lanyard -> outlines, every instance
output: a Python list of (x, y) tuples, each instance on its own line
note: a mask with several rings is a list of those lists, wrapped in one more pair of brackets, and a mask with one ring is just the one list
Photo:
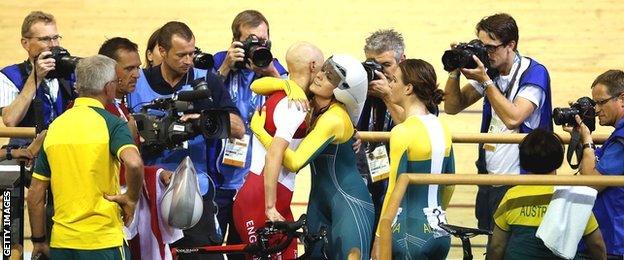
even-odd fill
[(237, 107), (244, 121), (248, 123), (250, 120), (257, 107), (264, 103), (264, 96), (256, 94), (250, 90), (250, 86), (252, 81), (254, 80), (255, 74), (243, 70), (238, 73), (234, 74), (230, 73), (229, 78), (229, 82), (225, 84), (229, 86), (229, 91), (230, 97)]
[[(507, 85), (507, 87), (504, 92), (502, 91), (505, 97), (509, 100), (509, 99), (511, 92), (511, 91), (516, 80), (517, 75), (522, 65), (522, 57), (519, 57), (519, 62), (517, 67), (510, 81)], [(500, 91), (500, 88), (499, 89)]]

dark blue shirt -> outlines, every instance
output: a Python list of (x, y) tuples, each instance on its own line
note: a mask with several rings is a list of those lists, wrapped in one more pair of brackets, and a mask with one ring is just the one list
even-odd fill
[[(617, 187), (608, 187), (598, 193), (593, 210), (599, 225), (608, 254), (619, 255), (624, 255), (624, 187), (619, 186)], [(624, 175), (624, 119), (620, 119), (616, 124), (614, 131), (602, 147), (596, 150), (597, 161), (596, 170), (603, 175)]]

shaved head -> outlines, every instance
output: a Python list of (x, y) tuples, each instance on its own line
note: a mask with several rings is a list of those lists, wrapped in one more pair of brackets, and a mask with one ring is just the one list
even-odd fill
[(294, 80), (306, 91), (309, 85), (311, 84), (314, 77), (320, 70), (324, 62), (323, 52), (313, 44), (306, 42), (297, 42), (289, 48), (286, 54), (286, 61), (288, 69), (290, 73), (290, 78)]
[(324, 59), (323, 54), (321, 50), (313, 44), (306, 42), (297, 42), (291, 46), (288, 50), (286, 54), (286, 59), (288, 70), (292, 72), (295, 71), (308, 70), (310, 62), (315, 62), (319, 66), (323, 65)]

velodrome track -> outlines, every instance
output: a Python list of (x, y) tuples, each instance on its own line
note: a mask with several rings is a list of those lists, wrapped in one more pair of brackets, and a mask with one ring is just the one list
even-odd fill
[[(179, 20), (189, 24), (197, 39), (197, 46), (210, 53), (228, 48), (231, 38), (230, 24), (234, 16), (243, 9), (258, 9), (269, 19), (274, 56), (282, 60), (289, 44), (304, 40), (317, 44), (328, 56), (334, 53), (349, 53), (363, 60), (363, 42), (370, 32), (382, 28), (394, 28), (404, 34), (407, 57), (425, 59), (436, 68), (439, 83), (443, 86), (446, 79), (446, 72), (442, 70), (441, 56), (452, 41), (467, 41), (474, 38), (474, 26), (484, 16), (499, 12), (509, 12), (516, 20), (520, 30), (519, 49), (523, 55), (534, 57), (550, 70), (554, 106), (567, 106), (567, 101), (591, 94), (589, 86), (597, 75), (611, 68), (623, 69), (624, 20), (620, 17), (624, 10), (624, 1), (546, 1), (464, 1), (446, 0), (434, 1), (288, 1), (180, 1), (100, 1), (88, 0), (28, 1), (6, 0), (0, 2), (0, 67), (25, 60), (25, 52), (19, 44), (22, 19), (32, 10), (41, 10), (55, 14), (62, 39), (61, 44), (76, 56), (87, 56), (95, 54), (103, 40), (117, 36), (126, 37), (138, 43), (142, 52), (149, 36), (156, 28), (170, 20)], [(448, 211), (450, 223), (476, 227), (476, 221), (473, 217), (475, 186), (458, 186)], [(440, 115), (454, 132), (478, 132), (480, 117), (479, 113), (463, 113), (455, 116)], [(476, 145), (455, 144), (456, 168), (458, 172), (475, 171)], [(294, 210), (297, 215), (305, 210), (309, 185), (309, 173), (305, 169), (298, 178)], [(484, 239), (478, 238), (473, 241), (476, 260), (482, 257)], [(449, 259), (461, 259), (461, 247), (452, 247)], [(558, 174), (569, 174), (573, 171), (565, 164)], [(613, 128), (598, 127), (597, 133), (609, 133)], [(468, 109), (477, 112), (481, 110), (481, 101)], [(26, 242), (27, 251), (31, 248), (30, 242)], [(459, 240), (453, 239), (453, 244), (458, 244)], [(27, 228), (26, 237), (31, 234)]]

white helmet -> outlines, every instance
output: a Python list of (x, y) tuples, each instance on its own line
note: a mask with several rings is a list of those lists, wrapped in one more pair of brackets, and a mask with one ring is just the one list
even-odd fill
[(340, 54), (335, 54), (327, 60), (341, 78), (341, 81), (333, 91), (334, 95), (338, 101), (344, 104), (353, 124), (357, 124), (367, 96), (368, 84), (367, 75), (362, 64), (350, 55)]
[(188, 156), (187, 156), (176, 169), (166, 190), (164, 191), (160, 207), (161, 216), (170, 226), (181, 229), (187, 229), (192, 227), (199, 221), (203, 211), (203, 203), (202, 197), (199, 191), (199, 187), (197, 179), (197, 174), (192, 162)]

